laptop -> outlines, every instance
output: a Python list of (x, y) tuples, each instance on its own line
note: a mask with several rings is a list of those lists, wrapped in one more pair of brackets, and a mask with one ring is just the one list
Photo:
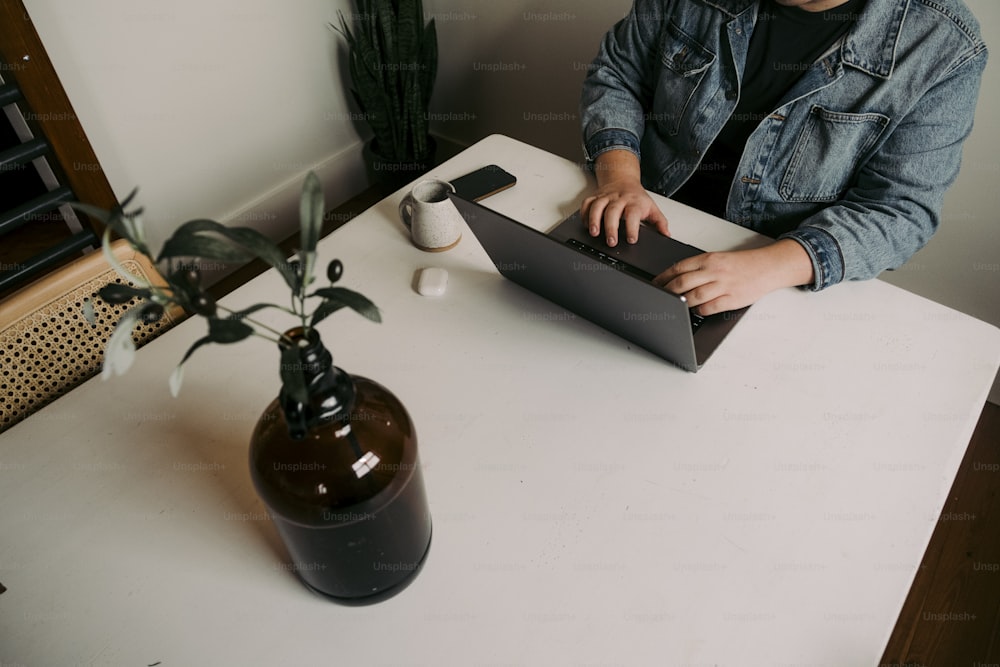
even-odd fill
[(685, 299), (652, 284), (653, 277), (680, 260), (704, 252), (642, 225), (637, 244), (622, 243), (613, 248), (606, 246), (602, 238), (590, 238), (578, 211), (547, 234), (538, 231), (475, 202), (450, 192), (450, 198), (501, 274), (521, 286), (692, 373), (699, 370), (749, 307), (700, 318), (688, 308)]

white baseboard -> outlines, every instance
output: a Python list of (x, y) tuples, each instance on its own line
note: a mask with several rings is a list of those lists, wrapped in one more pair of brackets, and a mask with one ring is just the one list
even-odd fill
[(251, 226), (278, 243), (296, 233), (299, 227), (299, 203), (302, 186), (309, 171), (315, 172), (319, 178), (323, 188), (327, 210), (337, 207), (364, 190), (371, 185), (367, 176), (362, 156), (362, 141), (358, 142), (297, 174), (225, 217), (220, 221), (229, 226)]
[[(296, 234), (299, 228), (299, 204), (302, 186), (309, 171), (315, 172), (319, 178), (323, 188), (327, 210), (337, 207), (363, 191), (371, 185), (366, 172), (362, 155), (363, 144), (361, 140), (279, 184), (272, 189), (220, 219), (224, 225), (236, 227), (251, 227), (278, 243)], [(234, 265), (212, 271), (203, 271), (202, 277), (206, 286), (212, 286), (240, 267)]]
[[(234, 226), (251, 226), (275, 241), (281, 241), (296, 233), (299, 223), (299, 200), (302, 184), (310, 170), (316, 172), (323, 186), (327, 210), (335, 208), (359, 194), (372, 185), (365, 168), (362, 152), (363, 142), (359, 141), (310, 168), (306, 169), (222, 219), (223, 224)], [(449, 138), (434, 134), (438, 144), (437, 159), (442, 161), (464, 150), (467, 145)]]

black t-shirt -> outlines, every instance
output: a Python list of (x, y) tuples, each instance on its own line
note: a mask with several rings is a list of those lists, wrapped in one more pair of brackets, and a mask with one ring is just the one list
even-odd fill
[(779, 101), (807, 69), (850, 29), (867, 0), (851, 0), (828, 11), (810, 12), (794, 7), (785, 7), (772, 0), (763, 0), (749, 45), (739, 101), (731, 117), (705, 155), (697, 171), (672, 197), (677, 200), (724, 218), (727, 197), (747, 139), (761, 121), (774, 111)]

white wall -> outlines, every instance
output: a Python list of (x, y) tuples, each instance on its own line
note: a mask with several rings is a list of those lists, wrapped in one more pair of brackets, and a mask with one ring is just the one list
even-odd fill
[(435, 132), (466, 144), (493, 132), (509, 135), (573, 160), (583, 160), (579, 115), (580, 84), (605, 32), (629, 11), (631, 0), (584, 1), (576, 0), (424, 0), (425, 13), (435, 18), (442, 55), (432, 111)]
[[(983, 80), (973, 133), (964, 146), (963, 164), (957, 181), (946, 195), (941, 227), (929, 244), (898, 270), (884, 273), (881, 279), (1000, 327), (1000, 153), (1000, 134), (995, 125), (1000, 113), (1000, 4), (993, 0), (965, 0), (980, 21), (984, 39), (992, 51)], [(1000, 404), (1000, 379), (994, 385), (989, 400)]]
[[(23, 0), (116, 194), (122, 199), (137, 185), (154, 247), (183, 221), (199, 216), (256, 226), (278, 239), (294, 232), (296, 195), (306, 171), (317, 168), (325, 184), (328, 204), (339, 204), (368, 185), (361, 163), (361, 139), (369, 134), (346, 97), (342, 41), (326, 24), (337, 21), (337, 10), (352, 12), (352, 0), (230, 0), (153, 2), (149, 0)], [(425, 14), (438, 24), (441, 53), (440, 72), (432, 109), (432, 130), (465, 146), (492, 132), (504, 132), (572, 158), (580, 155), (577, 109), (580, 80), (603, 32), (626, 11), (629, 2), (574, 2), (425, 0)]]
[(288, 3), (265, 0), (173, 0), (166, 2), (147, 0), (26, 0), (25, 5), (119, 199), (137, 185), (154, 244), (166, 236), (177, 224), (197, 216), (255, 224), (278, 237), (295, 230), (278, 229), (280, 210), (254, 205), (270, 193), (296, 192), (309, 168), (325, 167), (328, 198), (344, 200), (364, 187), (359, 138), (350, 119), (336, 53), (339, 37), (326, 26), (337, 18), (337, 9), (350, 10), (349, 0), (298, 0)]
[[(329, 204), (340, 203), (366, 186), (360, 160), (360, 124), (351, 121), (351, 106), (346, 102), (336, 37), (327, 27), (339, 8), (348, 12), (351, 0), (230, 0), (154, 2), (150, 0), (24, 0), (118, 196), (139, 185), (155, 241), (187, 218), (206, 217), (257, 225), (276, 237), (287, 236), (297, 191), (305, 172), (317, 165), (326, 185)], [(425, 0), (425, 13), (437, 22), (441, 54), (438, 81), (432, 103), (432, 131), (465, 145), (499, 131), (577, 161), (581, 159), (578, 114), (579, 84), (604, 32), (629, 9), (629, 0)], [(981, 20), (984, 36), (995, 50), (984, 80), (976, 127), (967, 145), (962, 175), (947, 197), (942, 228), (929, 245), (904, 268), (883, 277), (894, 284), (1000, 326), (1000, 236), (994, 229), (1000, 202), (1000, 140), (991, 120), (1000, 114), (1000, 5), (994, 0), (966, 0)], [(1000, 388), (995, 388), (990, 400), (1000, 403)]]

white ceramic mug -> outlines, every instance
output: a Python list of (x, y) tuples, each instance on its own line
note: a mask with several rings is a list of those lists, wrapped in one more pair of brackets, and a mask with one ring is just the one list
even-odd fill
[(432, 252), (445, 251), (455, 246), (461, 238), (463, 220), (457, 209), (448, 197), (448, 192), (454, 192), (454, 188), (449, 182), (433, 179), (418, 182), (399, 204), (399, 216), (410, 230), (412, 243), (422, 250)]

